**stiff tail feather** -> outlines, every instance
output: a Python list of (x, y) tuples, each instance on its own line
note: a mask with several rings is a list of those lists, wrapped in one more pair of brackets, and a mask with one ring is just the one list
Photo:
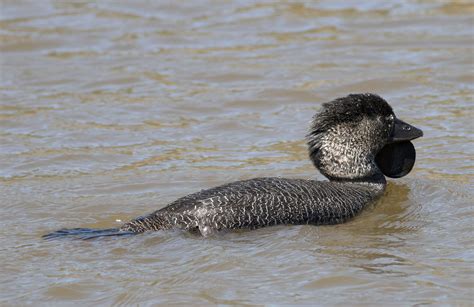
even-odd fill
[(101, 237), (118, 236), (129, 236), (137, 234), (137, 233), (129, 231), (123, 231), (116, 228), (102, 229), (80, 228), (72, 228), (68, 229), (61, 229), (48, 234), (42, 236), (43, 239), (48, 240), (67, 238), (83, 240), (88, 240), (97, 238)]

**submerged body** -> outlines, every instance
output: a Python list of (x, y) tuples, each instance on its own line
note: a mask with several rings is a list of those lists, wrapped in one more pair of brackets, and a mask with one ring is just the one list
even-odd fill
[(362, 210), (365, 206), (378, 198), (383, 192), (386, 184), (384, 178), (370, 182), (334, 182), (297, 179), (273, 178), (258, 178), (235, 182), (199, 192), (178, 199), (169, 205), (146, 216), (140, 217), (127, 223), (120, 227), (121, 231), (141, 232), (177, 228), (187, 230), (199, 230), (201, 234), (205, 236), (224, 229), (239, 229), (243, 228), (252, 229), (281, 224), (312, 224), (317, 225), (341, 223), (354, 216)]
[(314, 118), (308, 135), (309, 155), (314, 165), (330, 181), (322, 181), (268, 177), (239, 181), (194, 193), (178, 199), (167, 206), (148, 215), (137, 218), (117, 228), (109, 229), (88, 229), (80, 228), (60, 230), (43, 236), (48, 239), (66, 236), (73, 236), (84, 239), (106, 236), (126, 235), (158, 230), (177, 229), (200, 232), (204, 237), (225, 229), (251, 229), (280, 224), (306, 224), (321, 225), (342, 223), (358, 214), (365, 207), (376, 200), (383, 194), (386, 184), (385, 175), (394, 178), (402, 177), (409, 173), (414, 164), (415, 156), (414, 146), (408, 141), (423, 135), (420, 130), (397, 119), (388, 103), (379, 96), (372, 94), (353, 94), (324, 104), (322, 109)]

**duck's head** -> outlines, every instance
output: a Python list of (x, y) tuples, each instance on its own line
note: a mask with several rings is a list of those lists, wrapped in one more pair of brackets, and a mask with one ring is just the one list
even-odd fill
[(415, 149), (410, 141), (423, 135), (422, 131), (398, 119), (395, 115), (391, 107), (384, 99), (377, 95), (368, 93), (366, 94), (352, 94), (324, 104), (320, 112), (315, 115), (307, 136), (310, 157), (313, 163), (323, 175), (332, 180), (356, 180), (373, 177), (382, 174), (394, 178), (402, 177), (409, 173), (414, 164), (415, 158)]

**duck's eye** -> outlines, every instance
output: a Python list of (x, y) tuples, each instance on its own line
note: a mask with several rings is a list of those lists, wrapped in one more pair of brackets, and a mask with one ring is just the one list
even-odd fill
[(403, 129), (404, 130), (410, 131), (411, 129), (411, 127), (406, 125), (405, 125), (402, 127)]

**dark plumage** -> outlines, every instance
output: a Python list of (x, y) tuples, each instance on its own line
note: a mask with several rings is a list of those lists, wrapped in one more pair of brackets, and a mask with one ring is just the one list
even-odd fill
[[(375, 161), (377, 155), (385, 145), (392, 143), (400, 122), (395, 116), (389, 104), (379, 96), (372, 94), (353, 94), (324, 104), (320, 112), (315, 115), (307, 137), (310, 157), (314, 164), (330, 181), (276, 178), (258, 178), (234, 182), (188, 195), (178, 199), (167, 206), (150, 214), (133, 220), (116, 229), (94, 230), (78, 228), (61, 230), (44, 236), (50, 238), (73, 235), (85, 239), (103, 236), (121, 235), (176, 228), (193, 231), (197, 230), (205, 236), (224, 229), (251, 229), (280, 224), (311, 224), (316, 225), (341, 223), (356, 215), (367, 205), (382, 195), (386, 185), (385, 177)], [(393, 151), (386, 154), (398, 165), (403, 165), (405, 152), (413, 147), (405, 146), (403, 150), (396, 151), (400, 158), (393, 158)], [(402, 138), (407, 141), (422, 135), (421, 131), (411, 126), (414, 132)], [(410, 170), (412, 165), (407, 167), (390, 168), (392, 161), (385, 161), (384, 157), (378, 157), (378, 161), (384, 161), (385, 168)]]
[(259, 178), (235, 182), (199, 192), (180, 198), (166, 207), (146, 216), (137, 219), (123, 225), (120, 229), (125, 231), (142, 232), (149, 230), (156, 230), (178, 228), (188, 230), (198, 229), (205, 236), (217, 231), (225, 229), (255, 228), (280, 224), (333, 224), (343, 222), (357, 214), (367, 203), (375, 199), (383, 190), (384, 184), (361, 184), (353, 183), (347, 184), (315, 181), (311, 180), (277, 178)]

